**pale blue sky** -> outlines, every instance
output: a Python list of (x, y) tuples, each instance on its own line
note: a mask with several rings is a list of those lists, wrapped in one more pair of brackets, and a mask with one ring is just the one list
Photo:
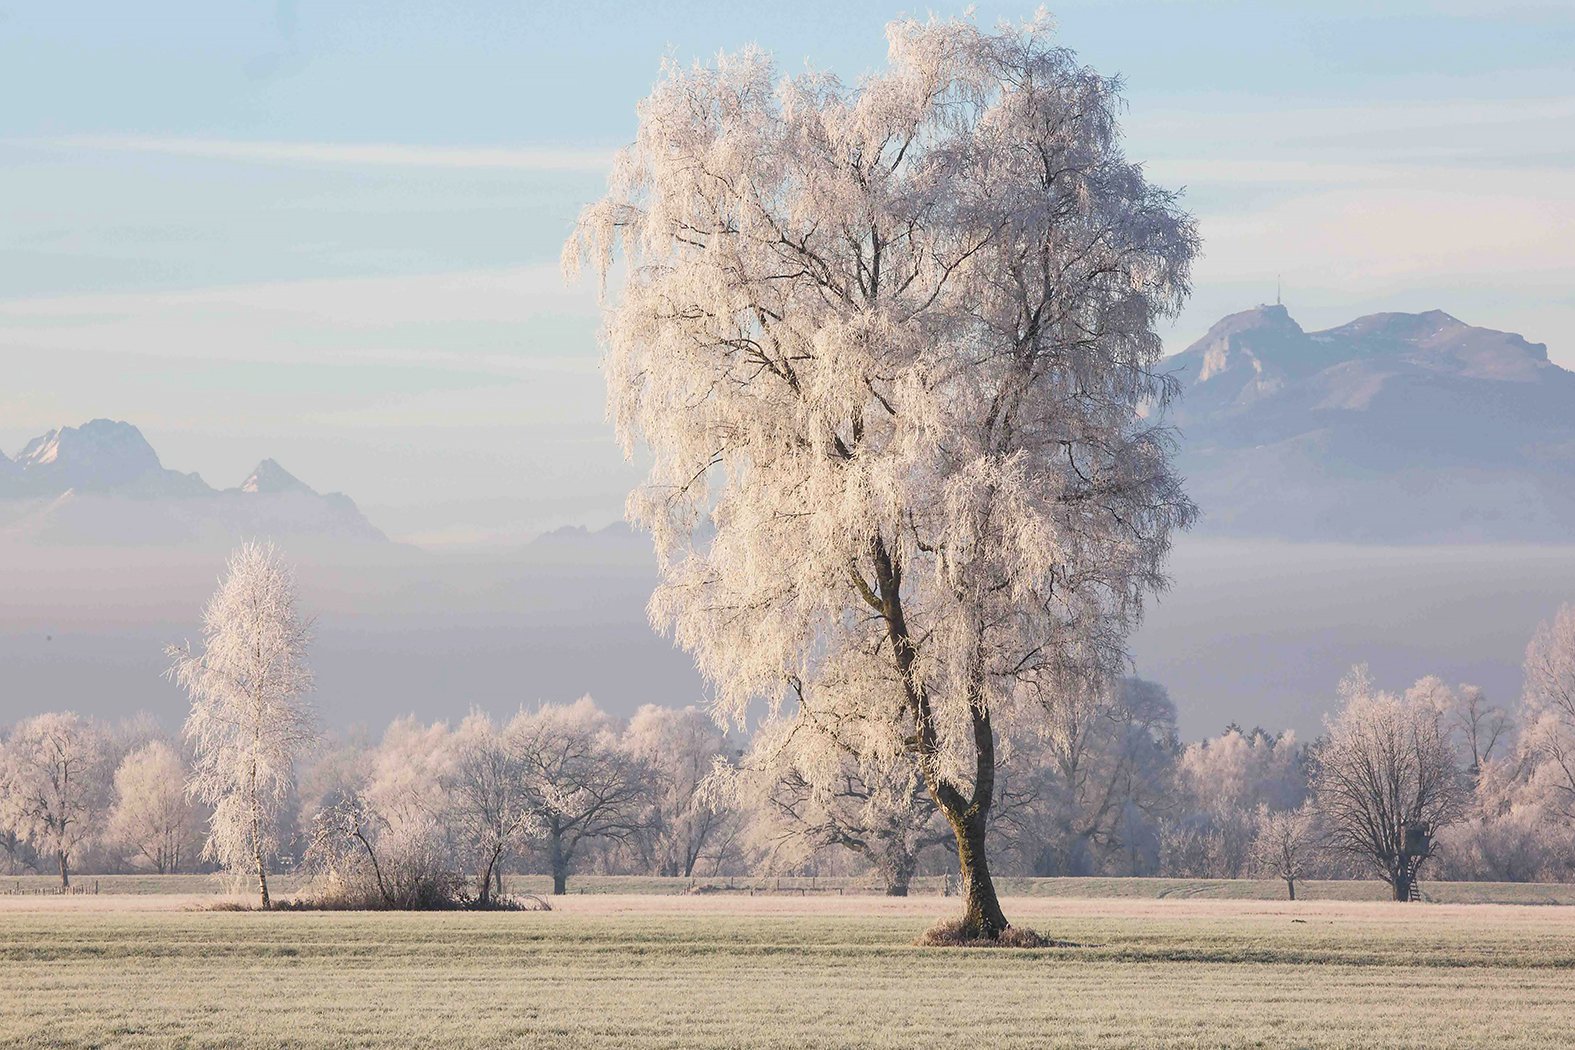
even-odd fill
[[(631, 136), (634, 104), (649, 88), (664, 52), (689, 60), (753, 41), (774, 50), (787, 71), (808, 60), (851, 78), (884, 62), (883, 24), (905, 7), (871, 3), (278, 3), (0, 3), (0, 449), (14, 454), (27, 437), (53, 426), (106, 415), (139, 423), (170, 465), (231, 486), (268, 455), (320, 488), (348, 490), (393, 535), (425, 542), (509, 541), (561, 523), (601, 524), (618, 516), (632, 476), (603, 423), (591, 295), (561, 286), (555, 260), (575, 211), (599, 192), (607, 152)], [(1121, 1), (1054, 4), (1064, 43), (1129, 83), (1128, 149), (1162, 183), (1185, 186), (1207, 242), (1193, 303), (1168, 336), (1178, 350), (1221, 314), (1273, 298), (1276, 273), (1284, 276), (1287, 306), (1308, 328), (1337, 324), (1365, 311), (1443, 308), (1470, 322), (1519, 331), (1575, 365), (1575, 0), (1271, 3)], [(1032, 5), (978, 4), (980, 21), (1029, 15)]]

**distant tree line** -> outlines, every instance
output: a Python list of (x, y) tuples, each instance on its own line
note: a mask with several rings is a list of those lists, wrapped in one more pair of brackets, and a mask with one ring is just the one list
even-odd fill
[[(769, 722), (747, 740), (698, 709), (647, 705), (626, 721), (607, 714), (590, 699), (521, 709), (502, 722), (475, 710), (453, 724), (398, 718), (377, 739), (363, 730), (319, 732), (305, 703), (308, 623), (297, 618), (290, 574), (270, 547), (238, 551), (207, 615), (202, 649), (173, 651), (173, 676), (191, 691), (194, 706), (183, 733), (172, 737), (146, 715), (113, 725), (65, 711), (34, 715), (0, 733), (0, 871), (57, 873), (64, 887), (75, 873), (228, 871), (255, 878), (265, 904), (269, 872), (300, 871), (341, 900), (367, 907), (426, 907), (440, 900), (495, 902), (505, 873), (549, 873), (557, 894), (579, 873), (673, 876), (862, 875), (889, 894), (905, 894), (915, 875), (951, 872), (950, 831), (910, 763), (861, 756), (855, 749), (787, 747), (792, 722)], [(1301, 878), (1381, 876), (1405, 900), (1421, 875), (1458, 880), (1559, 881), (1575, 876), (1575, 605), (1567, 605), (1537, 631), (1527, 650), (1524, 693), (1514, 713), (1495, 705), (1477, 688), (1425, 677), (1403, 692), (1385, 692), (1359, 667), (1340, 684), (1340, 707), (1317, 740), (1233, 725), (1201, 743), (1180, 742), (1174, 706), (1162, 686), (1132, 677), (1088, 701), (1064, 705), (1041, 730), (1015, 733), (999, 759), (998, 798), (988, 834), (1002, 874), (1277, 878), (1294, 890)]]

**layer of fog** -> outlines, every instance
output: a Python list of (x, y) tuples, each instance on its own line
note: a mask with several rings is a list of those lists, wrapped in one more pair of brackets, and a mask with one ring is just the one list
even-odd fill
[[(1519, 694), (1521, 653), (1534, 626), (1564, 600), (1575, 600), (1575, 548), (1469, 546), (1395, 549), (1187, 538), (1174, 558), (1175, 587), (1151, 608), (1132, 645), (1136, 672), (1169, 686), (1188, 738), (1215, 732), (1229, 721), (1316, 733), (1339, 678), (1354, 662), (1367, 661), (1381, 683), (1401, 686), (1426, 673), (1482, 685), (1500, 702)], [(644, 611), (655, 571), (645, 539), (615, 530), (604, 534), (556, 534), (509, 553), (442, 557), (404, 548), (297, 552), (303, 606), (317, 617), (315, 656), (319, 703), (330, 724), (379, 726), (400, 713), (455, 719), (475, 704), (499, 712), (541, 700), (568, 700), (589, 692), (613, 712), (628, 713), (647, 701), (679, 706), (704, 699), (704, 689), (687, 658), (649, 628)], [(110, 718), (146, 709), (173, 726), (183, 714), (183, 698), (161, 675), (164, 645), (199, 639), (201, 608), (222, 566), (222, 552), (82, 550), (0, 547), (0, 724), (40, 710), (69, 708)]]

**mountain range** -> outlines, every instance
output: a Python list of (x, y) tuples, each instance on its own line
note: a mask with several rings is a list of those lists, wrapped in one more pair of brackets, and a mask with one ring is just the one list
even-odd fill
[(308, 538), (363, 542), (386, 542), (386, 536), (366, 520), (349, 497), (339, 493), (320, 494), (270, 459), (263, 460), (237, 488), (214, 490), (199, 475), (167, 469), (137, 427), (125, 422), (97, 419), (79, 426), (55, 429), (28, 442), (14, 460), (0, 453), (0, 536), (38, 543), (119, 546), (203, 542), (231, 542), (239, 537)]
[(1442, 311), (1373, 314), (1325, 331), (1304, 331), (1281, 304), (1231, 314), (1164, 366), (1181, 383), (1182, 395), (1166, 412), (1181, 435), (1179, 461), (1189, 492), (1202, 510), (1199, 531), (1213, 534), (1348, 542), (1415, 543), (1504, 541), (1565, 543), (1575, 539), (1575, 374), (1549, 361), (1546, 346), (1509, 333), (1471, 326)]
[[(1353, 543), (1400, 544), (1476, 542), (1565, 543), (1575, 540), (1575, 374), (1549, 361), (1546, 347), (1515, 334), (1472, 326), (1444, 312), (1373, 314), (1323, 331), (1306, 331), (1278, 303), (1231, 314), (1161, 366), (1178, 381), (1182, 393), (1165, 411), (1179, 435), (1178, 462), (1188, 490), (1203, 512), (1196, 530), (1204, 535)], [(129, 423), (100, 419), (37, 436), (13, 460), (0, 452), (0, 537), (56, 545), (164, 545), (259, 536), (381, 542), (387, 540), (343, 493), (318, 493), (272, 460), (264, 460), (237, 488), (213, 489), (199, 475), (167, 469), (139, 430)]]

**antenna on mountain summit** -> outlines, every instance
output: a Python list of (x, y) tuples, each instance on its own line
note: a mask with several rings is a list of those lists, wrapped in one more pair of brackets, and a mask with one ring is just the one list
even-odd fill
[(1282, 283), (1280, 275), (1277, 275), (1276, 290), (1276, 306), (1283, 306), (1282, 297)]

